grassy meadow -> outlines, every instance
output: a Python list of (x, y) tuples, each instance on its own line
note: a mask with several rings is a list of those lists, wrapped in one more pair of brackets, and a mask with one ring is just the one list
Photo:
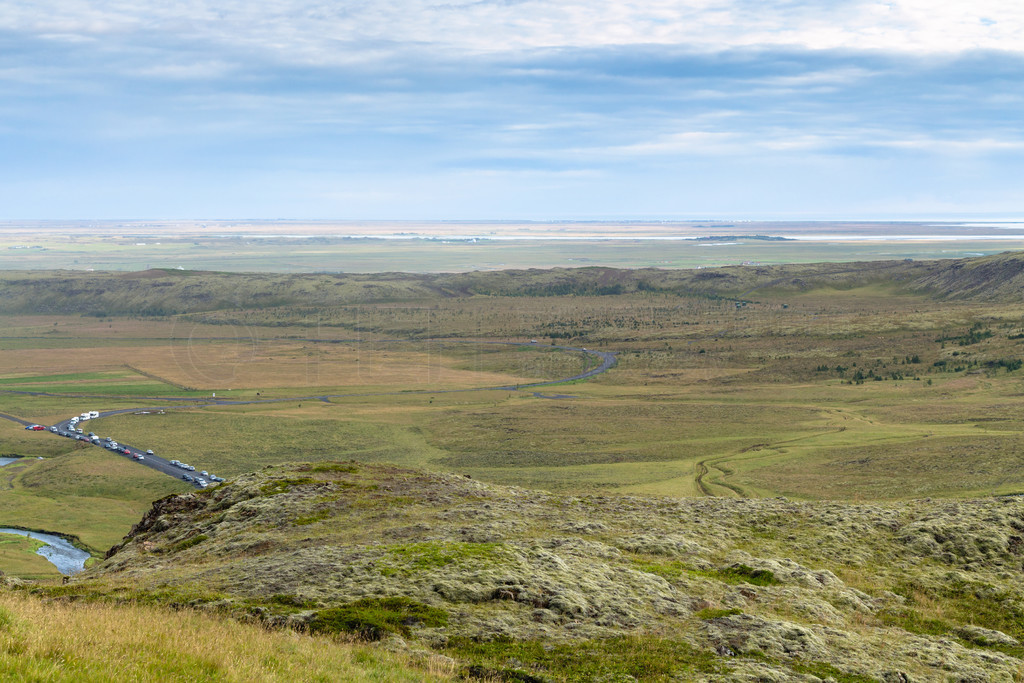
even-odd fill
[(34, 681), (103, 682), (115, 680), (152, 681), (417, 681), (454, 681), (453, 666), (441, 658), (430, 656), (416, 658), (333, 637), (304, 635), (289, 631), (270, 630), (258, 624), (247, 624), (221, 617), (184, 610), (138, 604), (73, 603), (49, 601), (18, 593), (0, 592), (0, 667), (7, 681)]
[[(862, 500), (1024, 493), (1024, 467), (1018, 457), (1024, 434), (1016, 407), (1024, 378), (1024, 317), (1018, 307), (990, 301), (941, 299), (887, 276), (888, 267), (851, 276), (808, 266), (796, 280), (779, 271), (688, 274), (698, 291), (671, 284), (671, 272), (630, 284), (614, 271), (586, 272), (575, 285), (567, 273), (536, 272), (438, 281), (392, 277), (339, 280), (151, 273), (141, 280), (91, 275), (80, 282), (149, 314), (7, 314), (0, 338), (0, 411), (45, 424), (87, 409), (163, 408), (100, 419), (89, 428), (227, 477), (281, 462), (350, 459), (456, 472), (487, 481), (568, 493), (609, 492), (633, 494)], [(0, 470), (6, 490), (0, 501), (0, 524), (62, 531), (98, 553), (118, 541), (155, 498), (189, 489), (184, 484), (93, 448), (0, 421), (0, 455), (38, 456)], [(482, 387), (511, 386), (572, 376), (594, 359), (551, 344), (616, 351), (619, 363), (609, 372), (586, 381), (533, 389), (477, 391)], [(161, 315), (150, 295), (163, 283), (187, 288), (203, 309)], [(230, 287), (244, 287), (250, 300), (267, 290), (289, 302), (246, 307), (235, 294), (212, 306)], [(929, 264), (897, 264), (908, 272), (935, 273)], [(39, 274), (20, 284), (32, 292), (45, 279)], [(213, 393), (221, 401), (265, 401), (247, 405), (213, 404)], [(316, 292), (338, 286), (338, 302)], [(316, 304), (298, 305), (289, 298), (313, 297)], [(375, 283), (390, 283), (373, 298)]]

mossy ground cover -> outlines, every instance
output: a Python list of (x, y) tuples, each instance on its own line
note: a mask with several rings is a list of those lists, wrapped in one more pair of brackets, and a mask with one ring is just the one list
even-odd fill
[(563, 681), (630, 680), (649, 682), (677, 680), (684, 677), (696, 680), (702, 675), (726, 673), (731, 668), (712, 653), (695, 649), (689, 643), (649, 637), (620, 637), (580, 643), (557, 644), (536, 640), (521, 641), (499, 640), (484, 642), (461, 639), (450, 640), (446, 650), (470, 662), (470, 670), (482, 676), (509, 681)]
[[(42, 594), (89, 600), (147, 600), (225, 612), (291, 628), (342, 632), (435, 650), (456, 659), (464, 673), (507, 680), (590, 680), (596, 676), (632, 676), (640, 680), (730, 680), (738, 676), (782, 677), (809, 674), (854, 683), (884, 679), (892, 672), (927, 681), (943, 672), (960, 677), (1009, 675), (1020, 668), (1021, 562), (1024, 504), (1017, 498), (860, 504), (781, 500), (678, 499), (609, 495), (559, 496), (485, 484), (464, 477), (347, 461), (276, 466), (239, 478), (223, 488), (159, 501), (125, 545), (67, 586), (37, 589)], [(330, 513), (321, 522), (299, 526), (283, 523), (318, 511)], [(181, 594), (180, 586), (195, 586), (193, 594)]]

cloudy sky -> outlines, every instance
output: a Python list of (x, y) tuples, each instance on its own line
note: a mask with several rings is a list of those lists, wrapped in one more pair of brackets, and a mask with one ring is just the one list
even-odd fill
[(1024, 215), (1024, 2), (1002, 0), (330, 0), (0, 0), (0, 218), (672, 219), (699, 218), (1006, 218)]

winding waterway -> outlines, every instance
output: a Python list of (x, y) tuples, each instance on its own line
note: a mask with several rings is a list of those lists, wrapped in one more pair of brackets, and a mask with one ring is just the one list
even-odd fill
[(25, 536), (48, 543), (36, 552), (52, 563), (62, 574), (68, 575), (83, 571), (85, 561), (89, 558), (90, 554), (74, 546), (65, 539), (51, 534), (10, 528), (0, 528), (0, 532)]

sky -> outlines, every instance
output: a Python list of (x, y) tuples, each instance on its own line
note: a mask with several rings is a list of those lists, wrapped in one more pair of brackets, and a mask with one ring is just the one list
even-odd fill
[(1011, 219), (1024, 217), (1024, 3), (1014, 0), (449, 0), (0, 0), (0, 219), (258, 218), (387, 220)]

